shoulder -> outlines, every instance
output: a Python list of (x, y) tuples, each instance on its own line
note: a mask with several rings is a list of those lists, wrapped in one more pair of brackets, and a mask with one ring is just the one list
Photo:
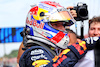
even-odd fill
[(25, 56), (31, 55), (32, 56), (46, 55), (48, 55), (48, 53), (51, 57), (52, 56), (50, 52), (48, 52), (50, 51), (45, 48), (40, 46), (33, 46), (31, 47), (24, 52), (22, 57)]
[[(23, 66), (25, 67), (33, 65), (32, 64), (32, 63), (38, 60), (38, 61), (41, 60), (46, 60), (51, 61), (53, 57), (53, 56), (46, 48), (39, 46), (32, 46), (32, 47), (26, 50), (22, 55), (19, 62), (20, 66)], [(26, 65), (27, 62), (27, 66), (25, 66), (23, 65)]]

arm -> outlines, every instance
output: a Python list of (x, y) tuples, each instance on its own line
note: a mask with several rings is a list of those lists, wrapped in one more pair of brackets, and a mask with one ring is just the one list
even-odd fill
[[(88, 51), (85, 56), (86, 57), (84, 57), (78, 61), (78, 63), (73, 67), (85, 67), (83, 66), (88, 67), (95, 67), (95, 63), (96, 59), (95, 61), (94, 56), (95, 52), (94, 54), (94, 49), (96, 49), (96, 45), (98, 47), (97, 45), (100, 45), (98, 44), (97, 44), (100, 40), (99, 41), (100, 38), (98, 37), (89, 37), (85, 39), (82, 40), (86, 41), (87, 45), (87, 49)], [(98, 49), (97, 48), (97, 50), (98, 50)]]
[(22, 42), (19, 48), (17, 58), (17, 63), (19, 63), (19, 60), (24, 51), (21, 49), (24, 48), (23, 42)]

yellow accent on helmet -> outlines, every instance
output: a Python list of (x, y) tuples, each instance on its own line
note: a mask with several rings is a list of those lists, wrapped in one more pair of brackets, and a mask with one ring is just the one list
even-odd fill
[(34, 19), (37, 20), (42, 20), (43, 18), (44, 17), (40, 17), (40, 14), (41, 12), (48, 13), (48, 11), (41, 8), (39, 8), (37, 13), (37, 17), (36, 15), (33, 15)]

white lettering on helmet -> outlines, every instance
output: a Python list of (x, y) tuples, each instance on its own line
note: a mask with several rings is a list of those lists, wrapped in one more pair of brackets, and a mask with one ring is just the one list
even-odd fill
[(64, 11), (68, 11), (67, 10), (66, 8), (60, 8), (62, 9), (57, 9), (58, 12)]
[(54, 8), (50, 6), (42, 4), (43, 3), (39, 3), (39, 7), (47, 10), (51, 12)]

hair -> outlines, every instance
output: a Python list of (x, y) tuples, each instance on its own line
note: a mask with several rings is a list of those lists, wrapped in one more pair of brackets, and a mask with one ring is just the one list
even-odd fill
[(96, 17), (95, 15), (93, 18), (89, 20), (89, 27), (90, 29), (90, 25), (93, 23), (96, 23), (94, 24), (99, 23), (100, 23), (100, 16)]
[(76, 34), (73, 30), (69, 29), (66, 29), (67, 32), (74, 33), (76, 36)]
[(74, 34), (76, 37), (76, 38), (81, 39), (81, 37), (77, 35), (74, 31), (70, 29), (66, 29), (66, 31), (67, 31)]

